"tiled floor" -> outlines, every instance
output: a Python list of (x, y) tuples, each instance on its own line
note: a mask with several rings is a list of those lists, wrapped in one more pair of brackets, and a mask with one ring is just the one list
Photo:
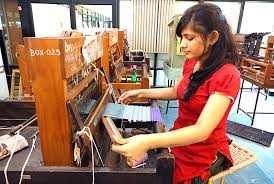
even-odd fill
[[(229, 134), (230, 138), (240, 145), (255, 153), (257, 158), (257, 162), (230, 175), (225, 178), (225, 184), (247, 184), (251, 183), (262, 184), (274, 184), (274, 140), (269, 148), (248, 140), (235, 136)], [(274, 132), (274, 114), (256, 114), (254, 123), (253, 127), (254, 127), (270, 132)], [(242, 96), (241, 105), (239, 106), (245, 110), (252, 111), (254, 107), (256, 95), (256, 90), (244, 90)], [(160, 104), (162, 108), (161, 111), (163, 115), (164, 120), (166, 123), (167, 129), (171, 128), (176, 117), (177, 117), (178, 109), (176, 108), (169, 108), (167, 114), (165, 114), (166, 110), (166, 101), (161, 101)], [(257, 108), (257, 112), (274, 112), (274, 97), (268, 96), (266, 101), (264, 95), (260, 95)], [(238, 99), (237, 99), (232, 109), (228, 119), (236, 122), (250, 126), (251, 122), (250, 118), (241, 112), (238, 113), (236, 112), (238, 103)], [(170, 106), (178, 106), (177, 101), (172, 101)], [(245, 89), (251, 85), (246, 82), (245, 83)]]

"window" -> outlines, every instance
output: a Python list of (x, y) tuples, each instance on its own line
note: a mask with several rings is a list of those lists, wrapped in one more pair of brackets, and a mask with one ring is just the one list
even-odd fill
[(258, 2), (246, 2), (245, 5), (242, 23), (240, 32), (243, 33), (262, 32), (274, 32), (274, 18), (273, 20), (274, 14), (274, 3)]
[(231, 27), (233, 33), (235, 33), (237, 32), (237, 28), (238, 24), (240, 11), (241, 5), (241, 3), (239, 2), (221, 2), (206, 1), (207, 3), (211, 3), (216, 5), (219, 6)]
[[(33, 14), (34, 27), (35, 31), (35, 36), (38, 37), (42, 37), (59, 36), (63, 30), (67, 30), (71, 28), (70, 21), (70, 12), (69, 7), (68, 5), (50, 4), (35, 3), (31, 3)], [(49, 12), (50, 9), (50, 14)]]
[(89, 28), (111, 28), (112, 26), (112, 5), (76, 5), (75, 7), (76, 15), (76, 24), (77, 30), (83, 31), (84, 32), (90, 34), (91, 29)]

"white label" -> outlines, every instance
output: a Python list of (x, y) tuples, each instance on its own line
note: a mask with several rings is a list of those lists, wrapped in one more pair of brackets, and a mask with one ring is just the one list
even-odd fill
[(36, 50), (30, 49), (30, 54), (32, 57), (35, 56), (59, 56), (61, 54), (59, 49), (52, 49), (42, 50), (44, 49), (40, 50)]

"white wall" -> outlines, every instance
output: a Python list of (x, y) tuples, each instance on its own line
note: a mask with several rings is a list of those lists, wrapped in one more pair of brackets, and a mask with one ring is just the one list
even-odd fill
[(132, 24), (133, 20), (132, 3), (130, 0), (123, 0), (121, 1), (120, 2), (120, 28), (122, 29), (126, 29), (127, 31), (127, 39), (130, 46), (131, 41), (132, 29), (133, 25)]
[(187, 9), (197, 4), (198, 4), (198, 2), (188, 1), (175, 1), (175, 7), (174, 5), (173, 15), (178, 14), (183, 14), (185, 11)]
[[(0, 100), (1, 98), (5, 98), (9, 97), (8, 85), (7, 84), (6, 76), (5, 71), (4, 73), (0, 73)], [(2, 58), (1, 49), (0, 51), (0, 66), (3, 66), (3, 62)], [(5, 69), (3, 68), (1, 68), (1, 71)]]
[[(6, 77), (5, 71), (4, 69), (2, 56), (1, 51), (0, 49), (0, 67), (1, 67), (0, 71), (0, 100), (1, 98), (5, 98), (9, 97), (9, 93), (8, 88)], [(3, 30), (1, 19), (0, 17), (0, 30)], [(5, 72), (1, 73), (3, 71)]]

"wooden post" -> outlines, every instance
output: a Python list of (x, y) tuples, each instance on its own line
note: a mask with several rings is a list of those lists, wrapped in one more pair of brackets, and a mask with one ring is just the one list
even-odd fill
[(39, 128), (42, 148), (43, 159), (45, 166), (69, 166), (73, 165), (72, 138), (72, 134), (71, 123), (69, 119), (66, 103), (68, 95), (68, 80), (75, 74), (81, 70), (82, 62), (83, 60), (81, 52), (82, 47), (86, 37), (78, 37), (76, 38), (25, 38), (24, 40), (26, 44), (26, 53), (30, 56), (32, 85), (35, 96), (35, 103), (38, 120), (38, 124)]
[(22, 45), (18, 45), (16, 48), (16, 56), (18, 61), (20, 72), (20, 78), (22, 82), (22, 86), (24, 94), (24, 96), (31, 96), (33, 95), (31, 87), (30, 74), (29, 64), (29, 60), (25, 52), (25, 47)]
[(109, 66), (110, 68), (109, 61), (109, 36), (108, 32), (104, 32), (102, 36), (102, 45), (103, 49), (102, 62), (102, 66), (104, 69), (107, 79), (110, 81), (110, 76), (109, 72), (110, 74)]
[[(265, 53), (264, 62), (268, 63), (270, 58), (270, 50), (273, 49), (274, 41), (274, 36), (268, 36), (267, 45)], [(272, 64), (271, 62), (270, 64)]]
[(122, 56), (123, 58), (124, 54), (124, 38), (125, 36), (124, 31), (119, 30), (118, 33), (118, 47), (120, 52), (120, 56)]

